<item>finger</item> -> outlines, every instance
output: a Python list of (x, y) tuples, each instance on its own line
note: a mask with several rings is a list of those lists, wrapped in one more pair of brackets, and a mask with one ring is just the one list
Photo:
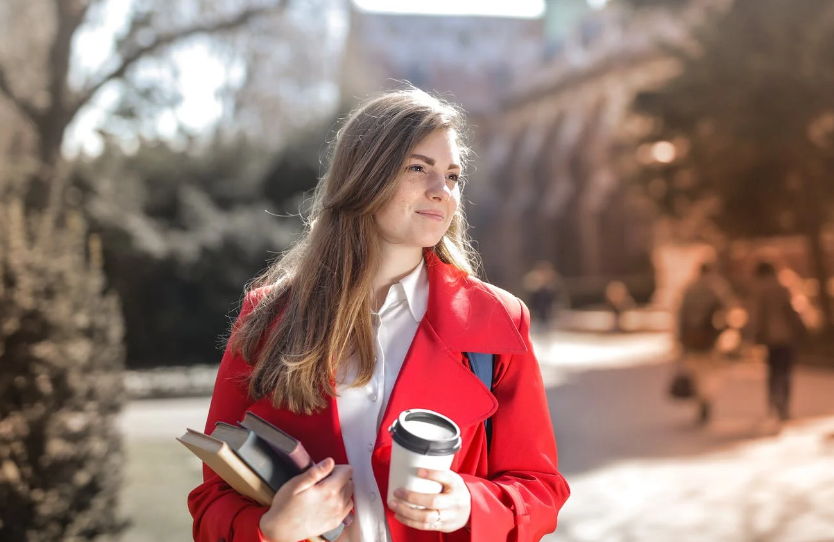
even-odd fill
[(334, 470), (335, 464), (333, 458), (326, 458), (303, 473), (295, 477), (290, 483), (296, 483), (293, 492), (295, 494), (303, 492), (327, 477)]
[(437, 529), (433, 525), (426, 523), (419, 522), (397, 514), (395, 517), (399, 522), (409, 527), (420, 530), (433, 530)]
[(351, 500), (353, 495), (354, 489), (354, 482), (351, 480), (349, 480), (348, 483), (343, 486), (341, 493), (343, 502), (347, 502)]
[(343, 488), (352, 479), (353, 469), (350, 465), (335, 465), (335, 466), (327, 477), (319, 482), (319, 485), (330, 488)]
[[(392, 499), (388, 504), (390, 509), (398, 515), (415, 524), (432, 524), (438, 520), (438, 510), (426, 508), (416, 508), (398, 499)], [(452, 514), (448, 510), (447, 515)]]
[(436, 494), (428, 494), (411, 491), (404, 488), (400, 488), (394, 492), (394, 496), (399, 500), (407, 504), (413, 505), (429, 509), (444, 509), (453, 507), (456, 499), (455, 494), (453, 490), (446, 493)]
[(449, 491), (456, 483), (458, 479), (457, 475), (451, 471), (445, 470), (437, 470), (420, 468), (418, 471), (418, 476), (440, 483), (443, 487), (444, 492)]

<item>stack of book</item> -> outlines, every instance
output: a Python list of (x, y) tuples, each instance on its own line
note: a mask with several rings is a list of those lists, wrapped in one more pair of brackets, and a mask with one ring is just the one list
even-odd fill
[[(273, 496), (284, 483), (313, 466), (313, 461), (301, 442), (251, 412), (247, 412), (238, 426), (219, 421), (210, 435), (190, 429), (177, 439), (239, 493), (250, 498), (267, 507), (272, 503)], [(311, 540), (333, 542), (340, 536), (345, 526), (344, 524)]]

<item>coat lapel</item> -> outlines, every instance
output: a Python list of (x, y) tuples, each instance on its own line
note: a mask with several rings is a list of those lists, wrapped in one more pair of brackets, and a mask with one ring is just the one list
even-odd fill
[[(399, 414), (405, 409), (420, 408), (436, 411), (453, 419), (462, 429), (482, 422), (494, 413), (498, 405), (492, 394), (464, 364), (464, 352), (478, 352), (498, 354), (512, 354), (526, 351), (526, 346), (505, 307), (486, 286), (453, 267), (440, 261), (433, 252), (427, 251), (425, 256), (429, 278), (429, 299), (426, 313), (418, 328), (391, 394), (378, 432), (372, 460), (375, 477), (383, 499), (387, 494), (387, 485), (391, 448), (391, 439), (388, 429)], [(394, 529), (403, 526), (389, 516), (389, 525)]]

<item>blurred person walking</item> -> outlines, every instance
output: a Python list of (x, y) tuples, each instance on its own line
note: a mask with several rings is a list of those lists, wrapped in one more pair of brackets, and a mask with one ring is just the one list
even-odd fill
[(624, 314), (635, 306), (634, 300), (628, 288), (625, 283), (619, 280), (613, 280), (607, 284), (604, 292), (605, 302), (613, 317), (611, 327), (609, 331), (613, 333), (619, 333), (623, 332), (624, 328), (623, 324)]
[(697, 422), (701, 425), (707, 424), (712, 417), (712, 407), (714, 400), (720, 389), (722, 380), (723, 361), (720, 354), (716, 349), (716, 343), (723, 329), (722, 316), (730, 304), (729, 287), (708, 262), (700, 266), (698, 277), (685, 289), (678, 313), (678, 339), (682, 352), (681, 362), (684, 370), (693, 380), (695, 400), (698, 404)]
[(566, 299), (567, 293), (563, 280), (550, 261), (542, 260), (537, 262), (525, 275), (523, 279), (523, 287), (527, 292), (532, 321), (536, 328), (543, 330), (548, 329), (554, 318), (558, 316), (558, 309), (567, 305)]
[(750, 317), (750, 334), (754, 343), (765, 346), (767, 350), (766, 360), (768, 368), (768, 412), (775, 414), (782, 422), (790, 417), (790, 401), (792, 377), (796, 348), (807, 333), (804, 323), (792, 304), (790, 291), (779, 282), (775, 266), (769, 262), (761, 262), (756, 266)]

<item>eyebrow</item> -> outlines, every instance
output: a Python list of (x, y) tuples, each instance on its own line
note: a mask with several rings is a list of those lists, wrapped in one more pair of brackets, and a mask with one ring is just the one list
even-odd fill
[[(436, 162), (434, 159), (420, 154), (411, 154), (411, 158), (415, 158), (425, 162), (430, 166), (434, 166)], [(461, 166), (455, 164), (451, 164), (448, 169), (461, 169)]]

